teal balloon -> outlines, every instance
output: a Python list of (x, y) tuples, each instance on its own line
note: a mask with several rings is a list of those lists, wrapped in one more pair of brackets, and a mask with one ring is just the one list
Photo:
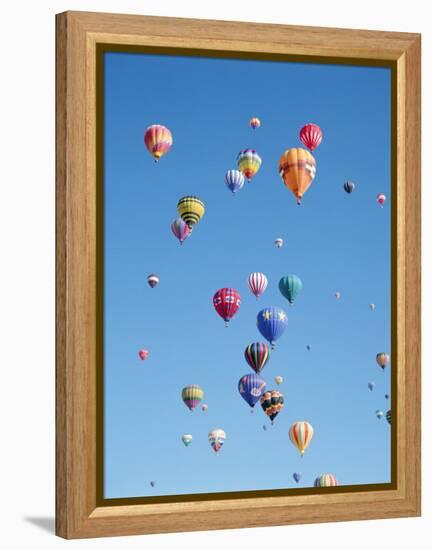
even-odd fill
[(279, 282), (279, 289), (282, 295), (292, 304), (302, 289), (303, 285), (301, 279), (297, 275), (293, 274), (289, 274), (281, 278)]

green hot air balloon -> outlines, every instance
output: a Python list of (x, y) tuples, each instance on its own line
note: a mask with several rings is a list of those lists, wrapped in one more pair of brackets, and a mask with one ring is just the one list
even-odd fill
[(279, 289), (282, 295), (292, 304), (302, 289), (303, 285), (301, 279), (297, 275), (293, 274), (289, 274), (281, 278), (279, 282)]

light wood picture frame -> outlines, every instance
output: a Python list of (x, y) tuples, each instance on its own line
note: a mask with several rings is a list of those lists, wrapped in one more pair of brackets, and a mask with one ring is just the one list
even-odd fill
[[(185, 19), (65, 11), (56, 17), (56, 394), (56, 534), (65, 538), (77, 538), (128, 535), (413, 516), (420, 516), (420, 412), (420, 291), (421, 287), (420, 228), (420, 38), (418, 34)], [(392, 101), (392, 159), (392, 291), (392, 483), (386, 488), (378, 486), (332, 487), (325, 490), (293, 491), (288, 495), (270, 491), (253, 496), (219, 494), (213, 498), (155, 499), (146, 503), (119, 499), (110, 504), (103, 500), (101, 420), (103, 412), (100, 314), (103, 297), (100, 272), (103, 205), (98, 188), (102, 180), (100, 165), (102, 142), (100, 121), (103, 117), (103, 105), (97, 100), (101, 81), (101, 55), (111, 48), (117, 51), (170, 53), (214, 57), (285, 60), (306, 62), (389, 67), (391, 71)]]

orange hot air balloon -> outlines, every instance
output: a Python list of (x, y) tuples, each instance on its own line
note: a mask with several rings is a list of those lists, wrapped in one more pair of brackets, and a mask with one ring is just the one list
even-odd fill
[(297, 199), (297, 204), (301, 204), (301, 199), (310, 186), (316, 174), (316, 162), (313, 156), (306, 149), (300, 148), (292, 148), (286, 150), (281, 157), (279, 163), (279, 173), (285, 185), (290, 189)]

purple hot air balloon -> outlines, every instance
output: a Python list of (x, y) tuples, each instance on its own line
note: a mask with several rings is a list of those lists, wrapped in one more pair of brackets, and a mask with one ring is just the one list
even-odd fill
[(179, 241), (181, 246), (185, 240), (189, 237), (192, 231), (186, 223), (180, 218), (178, 218), (172, 222), (171, 227), (172, 232)]
[(301, 479), (301, 477), (302, 477), (300, 473), (294, 472), (293, 475), (293, 477), (297, 484)]
[(266, 383), (261, 377), (254, 373), (255, 374), (247, 374), (243, 376), (239, 381), (238, 385), (238, 389), (240, 394), (247, 403), (253, 408), (260, 398), (266, 387)]

